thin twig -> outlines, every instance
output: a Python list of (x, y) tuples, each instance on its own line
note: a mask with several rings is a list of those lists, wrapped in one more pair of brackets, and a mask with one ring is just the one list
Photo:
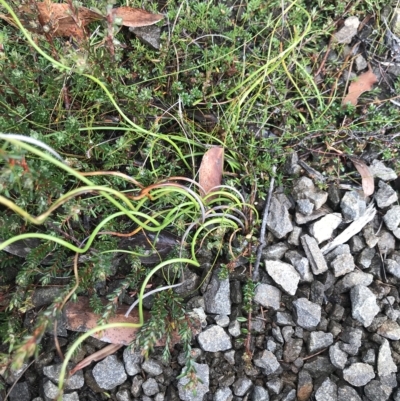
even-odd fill
[(263, 250), (266, 244), (265, 241), (265, 237), (267, 220), (273, 191), (274, 187), (275, 176), (276, 170), (276, 166), (272, 166), (272, 174), (267, 200), (265, 205), (262, 223), (260, 235), (260, 243), (257, 250), (256, 260), (254, 265), (253, 276), (253, 281), (259, 281), (259, 267)]

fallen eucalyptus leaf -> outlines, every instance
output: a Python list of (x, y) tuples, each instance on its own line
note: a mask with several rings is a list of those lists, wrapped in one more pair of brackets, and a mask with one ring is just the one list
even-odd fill
[(369, 168), (365, 163), (363, 160), (354, 157), (350, 157), (350, 159), (353, 163), (355, 167), (360, 174), (362, 178), (362, 186), (364, 193), (366, 197), (371, 195), (375, 192), (374, 180), (373, 176)]
[(360, 75), (356, 80), (351, 83), (349, 87), (347, 96), (343, 99), (342, 104), (343, 105), (350, 103), (351, 105), (356, 106), (358, 101), (359, 96), (363, 93), (371, 90), (373, 86), (378, 80), (376, 76), (370, 68), (369, 70)]
[(199, 183), (202, 189), (201, 192), (201, 196), (203, 197), (211, 192), (217, 186), (221, 185), (222, 179), (224, 156), (224, 149), (221, 147), (212, 147), (204, 154), (199, 170)]

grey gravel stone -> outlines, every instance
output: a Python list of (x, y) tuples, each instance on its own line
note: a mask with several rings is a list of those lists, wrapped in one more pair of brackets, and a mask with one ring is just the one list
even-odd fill
[(352, 221), (357, 219), (363, 215), (366, 209), (366, 203), (363, 195), (362, 195), (357, 191), (350, 191), (346, 192), (341, 201), (341, 209), (343, 217), (347, 221)]
[(239, 337), (241, 333), (241, 329), (240, 324), (237, 320), (231, 321), (228, 327), (228, 330), (229, 334), (233, 337)]
[(310, 225), (310, 231), (311, 235), (315, 238), (318, 243), (319, 244), (331, 238), (335, 229), (341, 224), (342, 220), (342, 216), (338, 213), (331, 213), (333, 214), (328, 214), (316, 222)]
[[(43, 391), (45, 396), (48, 400), (52, 400), (57, 398), (59, 391), (58, 386), (54, 384), (50, 379), (43, 384)], [(63, 398), (64, 400), (64, 395)]]
[(297, 397), (298, 401), (305, 401), (309, 400), (310, 397), (313, 390), (313, 383), (312, 378), (309, 372), (303, 369), (299, 372), (297, 386)]
[(364, 388), (364, 392), (370, 401), (384, 401), (388, 400), (392, 391), (390, 387), (383, 385), (380, 381), (376, 380), (372, 380), (371, 382), (367, 384)]
[(282, 259), (285, 253), (288, 249), (288, 245), (287, 244), (283, 242), (279, 242), (268, 247), (262, 252), (262, 256), (264, 259), (271, 260), (278, 260)]
[(270, 392), (271, 393), (276, 395), (280, 394), (283, 388), (283, 380), (280, 378), (282, 377), (276, 377), (272, 379), (267, 381), (267, 387)]
[(350, 254), (343, 254), (338, 256), (331, 262), (331, 266), (333, 269), (335, 277), (339, 277), (344, 275), (353, 271), (355, 267), (353, 256)]
[(295, 401), (296, 397), (296, 391), (293, 389), (287, 389), (289, 390), (284, 390), (283, 395), (281, 399), (283, 401)]
[(310, 264), (313, 272), (316, 275), (322, 274), (328, 270), (328, 266), (327, 265), (324, 257), (316, 241), (313, 237), (306, 235), (301, 236), (301, 242)]
[(235, 352), (236, 351), (232, 350), (224, 353), (224, 358), (230, 365), (234, 365), (235, 363)]
[(73, 393), (64, 394), (62, 398), (62, 401), (79, 401), (79, 397), (77, 392), (71, 392)]
[(303, 369), (307, 370), (314, 379), (318, 379), (322, 377), (323, 378), (329, 376), (335, 369), (335, 368), (330, 362), (329, 358), (325, 356), (318, 355), (315, 359), (306, 362)]
[(376, 298), (374, 294), (366, 287), (361, 285), (357, 285), (351, 289), (350, 294), (351, 301), (352, 305), (352, 317), (360, 322), (364, 327), (368, 327), (372, 322), (374, 318), (380, 309), (376, 303)]
[(384, 229), (382, 229), (379, 235), (379, 239), (377, 244), (378, 248), (378, 251), (383, 255), (389, 255), (394, 251), (396, 242), (395, 238), (392, 233), (389, 232)]
[(287, 241), (288, 241), (289, 244), (295, 246), (299, 246), (300, 244), (300, 237), (302, 232), (302, 228), (294, 225), (293, 230), (290, 234)]
[[(187, 386), (190, 380), (187, 376), (185, 376), (179, 379), (178, 384), (179, 398), (183, 401), (203, 401), (203, 396), (209, 392), (209, 368), (207, 364), (200, 364), (193, 362), (193, 365), (196, 371), (196, 374), (199, 379), (196, 384), (195, 388)], [(185, 372), (185, 368), (183, 368), (181, 374)]]
[(360, 285), (367, 287), (372, 283), (373, 279), (373, 274), (366, 273), (359, 271), (355, 271), (346, 275), (340, 280), (336, 284), (336, 291), (339, 293), (343, 293), (348, 291), (355, 286)]
[(362, 357), (362, 362), (367, 363), (373, 366), (374, 366), (376, 361), (376, 357), (375, 350), (371, 348), (369, 348)]
[(400, 206), (396, 205), (392, 207), (386, 212), (386, 213), (383, 218), (384, 223), (385, 223), (387, 228), (392, 231), (398, 228), (398, 227), (400, 223)]
[(377, 367), (378, 375), (381, 377), (390, 375), (392, 373), (397, 373), (397, 367), (393, 360), (389, 342), (387, 339), (384, 339), (379, 349)]
[(373, 248), (378, 243), (379, 239), (380, 238), (375, 235), (375, 231), (372, 225), (369, 223), (363, 228), (362, 232), (365, 240), (368, 246), (368, 247)]
[(221, 326), (213, 325), (208, 327), (208, 328), (198, 335), (198, 341), (200, 346), (204, 351), (213, 352), (224, 351), (232, 348), (231, 340), (229, 336)]
[(251, 401), (268, 401), (270, 400), (268, 391), (264, 388), (260, 386), (255, 386), (252, 393), (251, 397)]
[(400, 265), (397, 261), (390, 259), (386, 259), (384, 262), (386, 270), (395, 277), (399, 279), (400, 279)]
[(265, 374), (268, 375), (272, 374), (278, 371), (281, 367), (275, 355), (271, 352), (265, 349), (262, 353), (257, 356), (254, 360), (254, 364), (259, 367), (263, 369), (264, 369)]
[(267, 220), (267, 228), (276, 238), (280, 239), (284, 237), (293, 230), (293, 226), (290, 218), (288, 210), (285, 205), (278, 200), (274, 195), (271, 200), (270, 209)]
[(10, 401), (30, 401), (31, 397), (29, 387), (27, 382), (20, 382), (15, 384), (10, 393), (9, 396)]
[(398, 200), (398, 196), (391, 186), (382, 181), (379, 181), (379, 185), (378, 183), (379, 189), (375, 195), (375, 199), (379, 208), (385, 208), (396, 202)]
[(333, 342), (333, 335), (330, 333), (326, 333), (322, 331), (315, 331), (310, 333), (309, 341), (308, 344), (308, 348), (310, 353), (314, 353), (319, 351), (330, 346)]
[(142, 369), (147, 373), (152, 376), (156, 376), (160, 375), (163, 371), (163, 367), (162, 367), (161, 363), (153, 359), (149, 358), (142, 363)]
[(337, 343), (329, 347), (329, 355), (331, 362), (336, 368), (340, 369), (344, 369), (348, 359), (348, 354), (340, 349), (340, 347), (338, 343)]
[(400, 327), (398, 323), (390, 320), (386, 320), (378, 329), (376, 333), (390, 340), (394, 340), (395, 341), (400, 340)]
[(343, 378), (349, 383), (354, 386), (358, 387), (363, 386), (370, 382), (375, 376), (374, 370), (370, 365), (363, 363), (354, 363), (349, 367), (343, 370)]
[(128, 389), (122, 389), (116, 393), (116, 397), (117, 401), (131, 401), (131, 395)]
[(365, 269), (369, 268), (371, 266), (372, 260), (376, 253), (375, 249), (373, 248), (364, 248), (360, 253), (358, 256), (357, 261), (360, 268)]
[(236, 396), (244, 396), (253, 386), (252, 381), (246, 377), (241, 377), (235, 381), (232, 387), (233, 387), (233, 391)]
[(335, 41), (339, 43), (349, 44), (357, 33), (357, 30), (359, 26), (360, 22), (358, 18), (359, 17), (352, 16), (347, 18), (344, 22), (344, 26), (334, 34)]
[(308, 259), (304, 257), (298, 252), (294, 250), (295, 251), (289, 251), (285, 254), (285, 258), (296, 270), (300, 276), (300, 282), (312, 282), (314, 278), (312, 273)]
[(366, 246), (366, 244), (363, 238), (359, 235), (354, 235), (348, 242), (348, 243), (350, 247), (351, 253), (354, 254), (361, 252)]
[(255, 291), (254, 301), (259, 304), (267, 308), (271, 308), (275, 310), (279, 309), (280, 307), (281, 295), (281, 291), (275, 287), (267, 284), (258, 284)]
[(131, 392), (132, 394), (135, 398), (139, 397), (142, 392), (142, 385), (144, 381), (144, 380), (140, 375), (136, 375), (132, 380)]
[(159, 387), (157, 382), (154, 378), (150, 377), (144, 383), (143, 381), (142, 387), (144, 394), (148, 396), (152, 396), (158, 393), (159, 391)]
[(295, 361), (299, 356), (302, 350), (303, 346), (303, 339), (288, 339), (290, 340), (286, 341), (284, 346), (283, 353), (283, 358), (286, 363), (291, 363)]
[(318, 401), (337, 401), (337, 386), (333, 381), (328, 378), (326, 378), (318, 389), (315, 394), (315, 400)]
[[(72, 376), (68, 379), (64, 381), (64, 390), (73, 390), (78, 389), (83, 387), (84, 383), (84, 379), (82, 370), (79, 370)], [(59, 382), (59, 377), (62, 365), (60, 364), (55, 365), (45, 366), (43, 369), (43, 374), (54, 382), (58, 384)]]
[(219, 388), (214, 395), (213, 400), (214, 401), (231, 401), (233, 398), (232, 392), (230, 388), (228, 387), (221, 387), (223, 388)]
[(230, 321), (228, 316), (226, 315), (216, 315), (214, 319), (216, 324), (224, 328), (229, 326)]
[(307, 216), (311, 214), (313, 212), (314, 208), (314, 204), (308, 199), (300, 199), (296, 201), (297, 209), (299, 212), (300, 213)]
[(317, 219), (322, 217), (332, 212), (332, 210), (325, 206), (324, 206), (319, 209), (314, 211), (311, 215), (307, 216), (302, 214), (298, 212), (295, 213), (295, 220), (296, 224), (301, 225), (306, 224)]
[(140, 364), (141, 364), (143, 360), (143, 356), (141, 355), (140, 351), (135, 351), (130, 348), (126, 348), (123, 353), (123, 357), (125, 368), (126, 371), (128, 375), (133, 376), (134, 376), (141, 372), (141, 369)]
[(360, 397), (357, 393), (355, 389), (349, 386), (344, 385), (340, 385), (338, 389), (338, 401), (362, 401)]
[(121, 361), (114, 355), (110, 355), (96, 365), (93, 369), (92, 373), (95, 380), (100, 388), (107, 390), (111, 390), (118, 386), (126, 381), (127, 377), (124, 367)]
[(370, 166), (369, 165), (369, 169), (374, 178), (378, 178), (384, 181), (389, 181), (394, 180), (398, 177), (394, 170), (391, 169), (385, 166), (382, 162), (378, 160), (374, 160)]
[(300, 298), (293, 302), (295, 316), (295, 320), (298, 325), (303, 328), (307, 330), (313, 330), (317, 327), (320, 322), (321, 318), (321, 306), (316, 304), (309, 301), (305, 298)]
[(209, 284), (208, 284), (206, 292), (204, 293), (205, 311), (209, 313), (216, 314), (231, 315), (231, 310), (230, 287), (228, 278), (223, 280), (218, 277), (219, 270), (216, 270), (213, 274)]
[(300, 277), (298, 273), (292, 265), (283, 262), (277, 261), (266, 260), (265, 263), (266, 271), (271, 277), (277, 285), (281, 287), (283, 291), (287, 292), (289, 295), (293, 295), (296, 293)]

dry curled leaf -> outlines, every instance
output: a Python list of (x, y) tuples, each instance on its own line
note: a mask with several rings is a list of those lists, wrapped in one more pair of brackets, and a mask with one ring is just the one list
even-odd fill
[[(76, 303), (71, 301), (67, 303), (65, 310), (66, 326), (68, 330), (80, 332), (85, 332), (98, 326), (98, 322), (102, 316), (94, 313), (89, 303), (89, 298), (80, 295)], [(92, 336), (106, 343), (128, 345), (135, 339), (139, 328), (113, 328), (97, 332)], [(128, 317), (124, 316), (129, 307), (125, 305), (119, 305), (114, 316), (108, 319), (108, 323), (139, 323), (138, 309), (136, 307)], [(172, 335), (170, 344), (172, 346), (180, 342), (180, 338), (178, 332), (176, 330)], [(194, 335), (198, 334), (201, 327), (194, 323), (191, 328)], [(155, 345), (160, 346), (165, 345), (165, 338), (160, 339)], [(150, 317), (149, 313), (144, 310), (144, 317), (145, 321)]]
[(356, 106), (359, 96), (363, 93), (371, 90), (373, 86), (378, 80), (376, 76), (370, 68), (369, 70), (363, 73), (354, 81), (350, 84), (349, 88), (348, 93), (342, 102), (342, 105), (350, 104)]
[(203, 197), (211, 192), (217, 186), (221, 185), (222, 179), (224, 156), (224, 149), (221, 147), (213, 147), (204, 154), (200, 167), (199, 172), (199, 183), (202, 189), (201, 194)]
[(148, 12), (142, 9), (133, 8), (129, 7), (119, 7), (112, 10), (114, 18), (120, 18), (123, 26), (134, 27), (140, 27), (152, 25), (158, 22), (165, 17), (161, 14), (156, 14)]
[[(60, 3), (40, 2), (36, 4), (37, 9), (33, 15), (30, 5), (23, 5), (19, 7), (19, 16), (27, 29), (30, 30), (36, 31), (40, 24), (43, 29), (46, 25), (52, 36), (67, 37), (71, 36), (78, 39), (84, 38), (86, 33), (85, 28), (86, 25), (94, 21), (104, 19), (102, 15), (87, 8), (83, 7), (78, 7), (74, 15), (73, 12), (68, 4)], [(38, 21), (32, 21), (32, 18), (37, 15)], [(36, 22), (36, 26), (32, 24)]]
[(360, 159), (354, 157), (350, 157), (350, 159), (360, 174), (362, 178), (362, 186), (365, 197), (369, 196), (373, 194), (375, 190), (374, 183), (374, 179), (372, 174), (369, 168), (365, 163), (365, 162)]

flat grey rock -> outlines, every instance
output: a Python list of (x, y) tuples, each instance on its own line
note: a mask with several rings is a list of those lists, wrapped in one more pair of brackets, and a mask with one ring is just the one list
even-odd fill
[(333, 336), (331, 333), (327, 333), (322, 331), (314, 331), (310, 333), (310, 335), (308, 345), (309, 352), (312, 354), (330, 346), (333, 342)]
[(231, 322), (230, 323), (228, 327), (228, 331), (231, 336), (237, 338), (235, 337), (239, 337), (241, 334), (241, 332), (240, 323), (236, 320), (235, 320)]
[(390, 259), (386, 259), (384, 262), (385, 267), (388, 273), (389, 273), (400, 280), (400, 263), (397, 262), (397, 261)]
[(100, 362), (97, 363), (92, 372), (95, 380), (98, 386), (103, 389), (107, 390), (111, 390), (118, 386), (126, 381), (127, 377), (124, 367), (123, 363), (114, 355), (110, 355)]
[(198, 341), (200, 346), (204, 351), (213, 352), (223, 351), (231, 349), (232, 345), (230, 337), (223, 328), (217, 325), (213, 325), (208, 327), (208, 328), (198, 335)]
[(390, 208), (386, 213), (383, 218), (383, 220), (387, 228), (392, 231), (398, 228), (398, 227), (400, 223), (400, 206), (396, 205)]
[(280, 239), (284, 237), (293, 230), (293, 225), (289, 216), (289, 212), (285, 205), (280, 202), (277, 198), (273, 196), (271, 200), (270, 208), (267, 220), (267, 228), (276, 238)]
[(358, 256), (357, 261), (358, 266), (363, 269), (366, 269), (370, 267), (374, 256), (375, 256), (376, 252), (374, 248), (369, 248), (367, 247), (362, 250)]
[(338, 213), (331, 213), (333, 214), (328, 214), (316, 222), (310, 225), (310, 231), (311, 235), (315, 238), (318, 244), (331, 238), (335, 229), (341, 224), (342, 220), (342, 216)]
[(337, 386), (333, 381), (328, 378), (326, 378), (322, 383), (318, 389), (315, 394), (315, 400), (318, 401), (337, 401)]
[(380, 310), (376, 302), (376, 298), (374, 294), (366, 287), (362, 285), (357, 285), (351, 289), (350, 294), (351, 301), (352, 305), (352, 317), (360, 322), (364, 327), (368, 327), (372, 322), (374, 318)]
[(205, 311), (214, 314), (218, 314), (231, 315), (231, 309), (230, 288), (229, 279), (225, 279), (221, 280), (218, 276), (219, 270), (217, 270), (213, 273), (209, 284), (208, 284), (206, 292), (204, 293)]
[(235, 381), (232, 387), (233, 387), (233, 391), (235, 395), (241, 397), (245, 395), (253, 386), (252, 381), (246, 377), (241, 377)]
[(162, 367), (161, 363), (151, 358), (149, 358), (142, 363), (142, 369), (151, 376), (156, 376), (160, 375), (163, 371), (163, 367)]
[[(196, 374), (199, 380), (197, 382), (194, 388), (192, 386), (188, 386), (190, 379), (189, 377), (185, 376), (179, 379), (178, 384), (179, 398), (183, 401), (203, 401), (204, 396), (209, 392), (209, 366), (206, 364), (199, 364), (193, 361), (193, 365), (196, 371)], [(181, 374), (185, 373), (185, 368), (183, 368)]]
[(382, 229), (379, 235), (379, 239), (377, 244), (378, 248), (378, 251), (383, 255), (390, 255), (395, 249), (396, 241), (394, 236), (391, 232), (387, 231), (384, 229)]
[(375, 199), (379, 208), (385, 208), (396, 202), (398, 200), (398, 196), (396, 191), (389, 185), (382, 181), (379, 181), (378, 188), (379, 186), (379, 188), (375, 195)]
[(369, 169), (374, 178), (378, 178), (386, 182), (389, 181), (394, 180), (398, 177), (395, 171), (385, 166), (382, 162), (378, 160), (374, 160), (370, 166), (369, 165)]
[(400, 340), (400, 327), (398, 323), (391, 320), (387, 320), (378, 328), (377, 333), (383, 337), (387, 338), (387, 339), (395, 341)]
[(259, 304), (267, 308), (271, 308), (275, 310), (279, 309), (280, 307), (281, 295), (281, 291), (275, 287), (270, 285), (261, 283), (256, 286), (255, 292), (254, 301)]
[(358, 17), (352, 16), (345, 20), (344, 26), (338, 31), (334, 33), (334, 37), (337, 43), (350, 44), (353, 38), (357, 33), (357, 30), (360, 23)]
[(25, 380), (24, 382), (19, 382), (15, 384), (10, 393), (9, 396), (10, 401), (29, 401), (31, 400), (31, 396), (28, 384)]
[(315, 330), (320, 322), (321, 318), (321, 306), (311, 302), (305, 298), (299, 298), (293, 302), (295, 318), (296, 323), (301, 327), (307, 330)]
[(229, 326), (230, 321), (229, 316), (225, 315), (216, 315), (214, 319), (216, 324), (220, 326), (221, 327), (225, 328)]
[(343, 377), (346, 381), (352, 385), (357, 387), (364, 386), (372, 380), (375, 376), (373, 367), (367, 364), (363, 363), (354, 363), (347, 368), (343, 370)]
[(254, 357), (254, 364), (259, 367), (263, 369), (264, 369), (265, 374), (268, 375), (272, 374), (278, 371), (281, 367), (275, 355), (271, 352), (267, 350), (264, 350), (263, 352), (259, 354), (255, 359)]
[(338, 389), (338, 401), (362, 401), (360, 397), (355, 389), (349, 386), (344, 385), (340, 385)]
[(340, 347), (338, 343), (337, 343), (329, 347), (329, 355), (331, 363), (337, 368), (343, 370), (347, 362), (348, 358), (348, 354), (340, 349)]
[(228, 387), (221, 387), (223, 388), (218, 388), (218, 389), (215, 393), (213, 399), (213, 401), (231, 401), (233, 397), (233, 395), (231, 389)]
[(357, 270), (346, 275), (340, 280), (336, 283), (336, 289), (339, 293), (343, 293), (348, 291), (352, 288), (358, 285), (362, 285), (368, 287), (372, 283), (373, 279), (373, 275), (371, 274), (360, 271)]
[(384, 339), (379, 349), (377, 366), (378, 374), (381, 377), (390, 375), (392, 373), (397, 373), (397, 367), (393, 360), (390, 346), (388, 340)]
[(125, 368), (126, 371), (128, 375), (133, 376), (134, 376), (141, 372), (141, 366), (140, 366), (143, 360), (143, 357), (140, 351), (135, 351), (130, 348), (125, 348), (125, 349), (123, 353), (123, 357)]
[(269, 246), (263, 250), (262, 255), (263, 258), (269, 260), (278, 260), (282, 259), (284, 255), (289, 248), (287, 244), (284, 242), (280, 242)]
[(339, 255), (331, 262), (331, 266), (333, 270), (334, 274), (335, 277), (339, 277), (351, 272), (355, 269), (355, 265), (353, 256), (350, 254), (341, 254), (343, 255)]
[[(64, 390), (73, 390), (82, 388), (84, 385), (84, 379), (82, 370), (79, 370), (71, 377), (64, 381)], [(51, 365), (43, 367), (43, 374), (47, 377), (51, 379), (55, 383), (59, 384), (59, 377), (61, 370), (62, 364), (58, 364), (56, 365)]]
[(390, 387), (383, 385), (380, 381), (376, 380), (372, 380), (371, 382), (367, 384), (364, 388), (364, 392), (366, 396), (367, 396), (369, 401), (385, 401), (389, 400), (392, 390)]
[(328, 270), (328, 267), (325, 259), (318, 245), (316, 239), (308, 235), (303, 235), (301, 238), (302, 245), (312, 269), (313, 273), (316, 275), (322, 274)]
[(157, 382), (154, 378), (150, 377), (150, 378), (143, 382), (142, 387), (144, 394), (148, 396), (152, 396), (158, 393), (159, 391), (159, 387)]
[(365, 212), (366, 208), (366, 203), (364, 197), (360, 192), (356, 191), (350, 191), (346, 192), (341, 201), (341, 209), (343, 217), (347, 221), (352, 221), (357, 219), (362, 216)]
[(265, 267), (267, 272), (278, 286), (284, 291), (290, 295), (294, 295), (296, 293), (298, 285), (300, 278), (300, 276), (293, 266), (289, 264), (283, 262), (277, 261), (265, 260)]
[(263, 387), (259, 386), (255, 386), (251, 395), (250, 401), (268, 401), (270, 400), (268, 391)]

